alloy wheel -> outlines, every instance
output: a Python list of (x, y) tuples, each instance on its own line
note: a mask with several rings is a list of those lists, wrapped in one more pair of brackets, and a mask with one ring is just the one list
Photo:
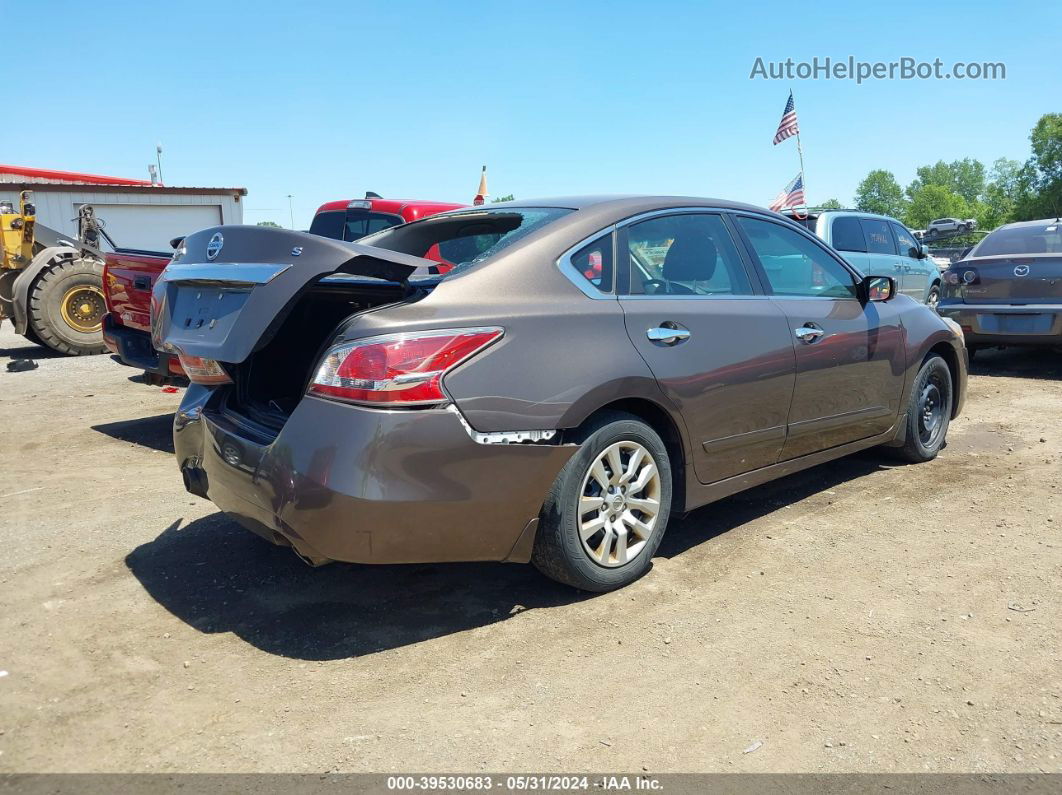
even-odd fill
[(660, 509), (661, 479), (657, 466), (649, 450), (635, 441), (620, 441), (609, 446), (597, 456), (585, 474), (579, 494), (578, 525), (582, 547), (591, 560), (604, 567), (613, 568), (625, 565), (639, 555), (656, 529)]

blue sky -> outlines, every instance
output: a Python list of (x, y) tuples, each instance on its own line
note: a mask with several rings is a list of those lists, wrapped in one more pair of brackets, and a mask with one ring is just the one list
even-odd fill
[[(0, 162), (145, 178), (157, 142), (163, 143), (163, 178), (168, 185), (247, 186), (245, 220), (288, 222), (288, 194), (294, 194), (295, 225), (304, 229), (318, 203), (359, 196), (368, 188), (390, 197), (470, 201), (485, 163), (491, 192), (526, 198), (577, 193), (662, 193), (724, 197), (766, 204), (799, 169), (794, 141), (770, 144), (791, 85), (795, 93), (804, 149), (809, 202), (835, 197), (847, 204), (859, 180), (872, 168), (889, 168), (904, 185), (920, 164), (964, 157), (1026, 159), (1029, 129), (1044, 112), (1062, 111), (1062, 61), (1057, 57), (1062, 3), (856, 3), (558, 2), (230, 2), (181, 2), (14, 3), (4, 16), (29, 30), (77, 33), (52, 54), (30, 48), (7, 65), (4, 108), (46, 107), (46, 114), (6, 119)], [(1008, 75), (1003, 81), (750, 81), (753, 61), (851, 56), (858, 60), (1003, 61)], [(68, 100), (72, 111), (67, 124), (59, 111)], [(32, 80), (20, 80), (23, 64), (30, 66)]]

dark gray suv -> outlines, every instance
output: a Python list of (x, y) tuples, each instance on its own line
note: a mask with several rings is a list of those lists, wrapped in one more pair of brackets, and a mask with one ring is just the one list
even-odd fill
[(902, 294), (891, 276), (862, 275), (808, 231), (774, 213), (727, 201), (676, 197), (555, 198), (455, 211), (396, 227), (353, 244), (263, 227), (218, 227), (191, 235), (155, 287), (153, 298), (155, 344), (179, 355), (192, 383), (174, 420), (177, 459), (188, 490), (211, 500), (247, 527), (316, 564), (334, 560), (374, 563), (476, 560), (533, 562), (549, 576), (593, 592), (619, 587), (645, 573), (673, 512), (683, 512), (746, 488), (867, 447), (886, 444), (908, 461), (928, 461), (940, 450), (965, 393), (966, 365), (959, 328)]

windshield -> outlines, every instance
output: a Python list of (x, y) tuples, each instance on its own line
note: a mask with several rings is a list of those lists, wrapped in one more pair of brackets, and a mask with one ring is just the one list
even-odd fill
[(465, 270), (496, 255), (530, 234), (573, 211), (565, 208), (530, 208), (480, 209), (446, 213), (382, 231), (358, 241), (364, 244), (421, 257), (439, 263), (440, 271), (448, 275)]
[(1053, 220), (1032, 224), (1000, 228), (990, 233), (971, 253), (975, 257), (1032, 254), (1062, 254), (1062, 222)]

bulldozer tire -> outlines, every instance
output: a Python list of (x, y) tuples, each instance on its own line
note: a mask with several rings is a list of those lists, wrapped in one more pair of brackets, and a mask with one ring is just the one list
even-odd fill
[(45, 344), (35, 332), (31, 328), (27, 327), (23, 337), (30, 342), (39, 346), (45, 346)]
[(102, 286), (103, 263), (92, 259), (63, 259), (52, 263), (38, 277), (30, 292), (29, 309), (29, 330), (38, 337), (43, 344), (57, 352), (69, 355), (86, 355), (102, 353), (106, 350), (102, 336), (102, 318), (106, 310)]

